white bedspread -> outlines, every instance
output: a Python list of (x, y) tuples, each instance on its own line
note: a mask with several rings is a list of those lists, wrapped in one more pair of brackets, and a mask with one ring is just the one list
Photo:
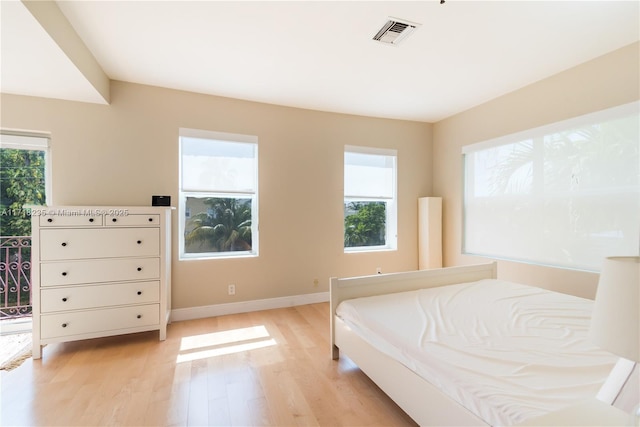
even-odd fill
[(500, 280), (483, 280), (476, 282), (344, 301), (337, 307), (337, 314), (356, 332), (363, 336), (379, 350), (395, 358), (427, 380), (491, 425), (511, 425), (595, 396), (617, 360), (612, 354), (599, 350), (586, 339), (593, 301)]

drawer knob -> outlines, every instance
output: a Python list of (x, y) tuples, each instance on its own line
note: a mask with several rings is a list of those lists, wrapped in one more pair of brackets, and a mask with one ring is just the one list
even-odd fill
[(62, 300), (63, 302), (67, 302), (68, 298), (67, 300), (67, 297), (63, 297)]
[(63, 323), (61, 326), (64, 328), (66, 328), (68, 325), (68, 323)]
[(53, 220), (52, 218), (48, 218), (47, 221), (48, 222), (50, 223), (54, 221)]
[(151, 217), (149, 218), (148, 219), (149, 222), (153, 222), (153, 218)]
[(137, 270), (138, 271), (142, 271), (142, 267), (138, 267)]
[(89, 222), (94, 222), (94, 218), (89, 218)]
[(137, 240), (137, 244), (141, 244), (143, 242), (141, 240)]
[(138, 319), (142, 318), (142, 315), (138, 314), (137, 317)]
[(61, 245), (61, 246), (66, 247), (67, 245), (67, 243), (66, 242), (62, 242)]
[(67, 272), (62, 272), (62, 274), (61, 272), (62, 276), (66, 276), (67, 274)]
[(112, 222), (115, 222), (113, 223), (117, 222), (117, 218), (112, 218)]
[(142, 295), (142, 291), (137, 291), (137, 295)]

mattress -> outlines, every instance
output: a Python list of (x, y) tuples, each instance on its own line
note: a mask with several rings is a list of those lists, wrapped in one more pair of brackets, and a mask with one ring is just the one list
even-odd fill
[(512, 425), (573, 404), (581, 400), (595, 397), (618, 359), (613, 354), (600, 350), (588, 341), (587, 336), (593, 301), (501, 280), (488, 279), (475, 282), (342, 301), (335, 312), (354, 331), (380, 351), (394, 358), (425, 379), (490, 425)]

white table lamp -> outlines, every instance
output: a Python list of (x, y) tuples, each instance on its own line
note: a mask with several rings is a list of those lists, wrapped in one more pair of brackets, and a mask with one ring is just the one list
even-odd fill
[(592, 342), (602, 348), (619, 356), (636, 362), (640, 361), (640, 318), (639, 314), (640, 298), (640, 257), (611, 257), (605, 259), (601, 272), (596, 295), (589, 335)]
[(631, 372), (635, 363), (640, 360), (640, 256), (630, 256), (628, 257), (610, 257), (605, 259), (601, 272), (595, 299), (589, 333), (589, 340), (603, 349), (621, 357), (599, 393), (597, 398), (607, 403), (612, 404)]

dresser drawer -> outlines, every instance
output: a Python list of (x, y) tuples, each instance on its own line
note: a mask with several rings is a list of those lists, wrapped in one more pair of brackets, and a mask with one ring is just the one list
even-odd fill
[(44, 215), (39, 217), (39, 222), (41, 227), (74, 227), (78, 226), (87, 227), (99, 227), (103, 226), (103, 215)]
[(106, 228), (98, 229), (44, 229), (40, 231), (40, 257), (42, 261), (57, 260), (101, 258), (139, 256), (159, 256), (159, 228), (124, 228), (120, 229)]
[(84, 286), (46, 288), (41, 291), (41, 312), (48, 313), (62, 311), (124, 305), (158, 303), (160, 295), (160, 281), (147, 281), (121, 284), (100, 284)]
[(71, 261), (47, 262), (40, 265), (40, 282), (41, 287), (63, 285), (69, 285), (89, 283), (112, 282), (158, 279), (160, 278), (160, 258), (126, 258), (124, 259), (106, 259)]
[(160, 319), (159, 304), (148, 304), (150, 305), (133, 306), (73, 312), (50, 314), (42, 314), (41, 319), (41, 338), (46, 339), (68, 336), (122, 329), (157, 325)]
[(160, 215), (156, 214), (131, 214), (127, 215), (105, 215), (105, 226), (158, 226), (160, 222)]

